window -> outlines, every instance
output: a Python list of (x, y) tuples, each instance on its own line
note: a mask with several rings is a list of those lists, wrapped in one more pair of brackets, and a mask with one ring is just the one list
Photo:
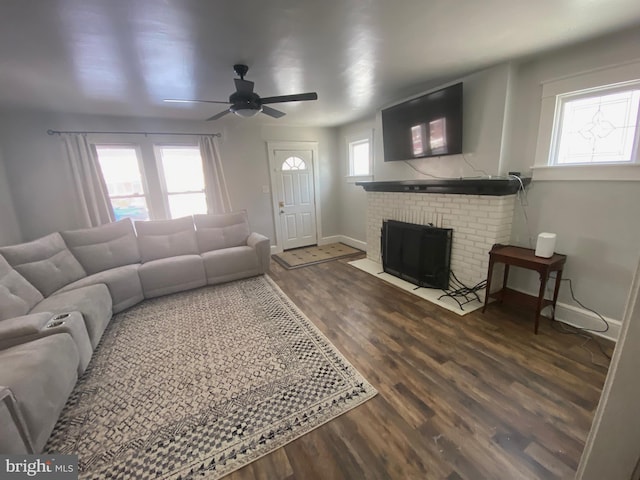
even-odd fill
[(347, 140), (348, 152), (348, 178), (354, 180), (364, 180), (372, 178), (372, 134), (363, 134), (365, 135), (355, 136)]
[(640, 180), (640, 161), (638, 147), (640, 140), (640, 61), (600, 69), (543, 83), (539, 126), (533, 173), (533, 180)]
[(606, 87), (593, 91), (577, 92), (558, 96), (557, 113), (554, 128), (554, 144), (550, 161), (552, 165), (634, 162), (637, 158), (638, 118), (640, 95), (640, 82), (634, 85)]
[(116, 146), (96, 145), (98, 159), (107, 188), (116, 221), (127, 217), (137, 220), (146, 220), (150, 218), (145, 189), (139, 161), (138, 149), (133, 146)]
[(283, 162), (282, 167), (282, 171), (301, 170), (306, 170), (307, 168), (306, 164), (301, 158), (293, 156), (295, 157), (289, 157)]
[(207, 205), (202, 161), (199, 148), (195, 146), (157, 146), (161, 172), (164, 183), (165, 200), (171, 219), (195, 214), (207, 214)]

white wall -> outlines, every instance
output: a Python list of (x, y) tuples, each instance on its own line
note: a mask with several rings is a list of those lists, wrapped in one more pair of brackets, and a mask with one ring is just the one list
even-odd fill
[[(375, 128), (374, 180), (429, 179), (430, 175), (442, 177), (470, 177), (488, 175), (503, 175), (510, 171), (520, 171), (526, 177), (534, 160), (540, 111), (541, 82), (639, 59), (640, 30), (635, 29), (541, 55), (537, 57), (501, 65), (461, 78), (464, 83), (464, 151), (470, 167), (460, 155), (411, 161), (412, 168), (404, 162), (383, 162), (380, 114), (364, 121), (344, 126), (340, 129), (340, 143), (348, 135), (364, 128)], [(640, 223), (637, 219), (640, 206), (640, 184), (636, 182), (535, 181), (528, 189), (526, 213), (528, 224), (520, 204), (515, 211), (511, 243), (534, 247), (537, 234), (545, 230), (558, 233), (557, 251), (569, 255), (564, 277), (572, 278), (577, 299), (614, 321), (614, 339), (618, 331), (635, 264), (640, 255)], [(343, 231), (364, 241), (366, 203), (353, 185), (340, 178), (339, 188), (342, 204), (340, 224)], [(572, 302), (566, 282), (559, 293), (565, 316), (570, 315), (572, 320), (597, 327), (600, 321)], [(538, 278), (534, 273), (513, 268), (509, 286), (537, 294)], [(346, 169), (346, 147), (338, 149), (341, 159), (341, 169)]]
[(425, 179), (436, 177), (456, 178), (503, 174), (502, 151), (503, 134), (505, 130), (505, 115), (507, 91), (510, 85), (509, 80), (512, 74), (512, 65), (503, 64), (454, 80), (450, 84), (463, 81), (463, 155), (455, 155), (413, 160), (409, 162), (414, 168), (402, 161), (384, 162), (381, 115), (377, 113), (374, 126), (376, 131), (381, 133), (375, 137), (374, 174), (377, 181), (392, 180)]
[[(47, 129), (64, 130), (78, 130), (155, 131), (185, 133), (206, 133), (221, 132), (220, 149), (233, 209), (248, 209), (251, 225), (254, 230), (274, 238), (274, 227), (270, 193), (263, 193), (262, 186), (270, 186), (266, 140), (315, 141), (319, 143), (320, 168), (321, 172), (319, 197), (322, 211), (322, 229), (325, 235), (336, 235), (339, 229), (338, 207), (334, 186), (334, 168), (337, 131), (335, 129), (263, 125), (250, 119), (230, 118), (224, 122), (177, 121), (129, 118), (65, 115), (37, 112), (6, 111), (0, 113), (0, 144), (3, 148), (7, 177), (11, 183), (15, 209), (24, 239), (29, 240), (57, 230), (79, 228), (74, 198), (69, 188), (70, 177), (59, 137), (46, 135)], [(123, 141), (132, 141), (131, 137), (122, 137)]]
[[(520, 208), (516, 209), (512, 242), (529, 247), (529, 230), (534, 244), (538, 233), (548, 231), (558, 233), (556, 251), (569, 255), (564, 275), (573, 279), (576, 297), (589, 307), (614, 320), (621, 320), (635, 265), (640, 257), (640, 223), (637, 218), (640, 207), (640, 182), (578, 181), (536, 181), (529, 187), (527, 212), (529, 219), (528, 229)], [(542, 82), (639, 59), (640, 33), (637, 29), (549, 53), (520, 64), (515, 75), (512, 133), (507, 155), (507, 169), (527, 172), (533, 164), (537, 139)], [(529, 272), (514, 272), (511, 286), (528, 291), (537, 291), (537, 277)], [(560, 302), (572, 304), (567, 286), (563, 285), (560, 294)]]
[[(346, 181), (348, 166), (346, 140), (349, 136), (368, 130), (374, 129), (374, 159), (373, 172), (375, 181), (418, 179), (429, 179), (434, 177), (468, 177), (506, 173), (502, 155), (502, 144), (504, 140), (506, 99), (513, 67), (509, 64), (503, 64), (454, 80), (451, 84), (464, 81), (463, 104), (464, 118), (463, 155), (456, 155), (408, 161), (413, 168), (403, 161), (384, 162), (383, 150), (381, 116), (379, 112), (373, 117), (340, 127), (338, 153), (341, 174), (338, 185), (341, 203), (340, 217), (341, 233), (361, 241), (366, 241), (366, 195), (362, 188)], [(443, 85), (434, 85), (425, 89), (422, 93), (439, 88)], [(399, 102), (409, 98), (399, 98)]]
[(640, 264), (637, 264), (635, 276), (624, 315), (624, 326), (614, 353), (601, 398), (576, 476), (579, 480), (621, 479), (638, 479), (633, 474), (640, 459), (640, 405), (638, 401), (640, 394), (640, 382), (638, 382), (638, 372), (640, 368), (640, 357), (636, 349), (640, 341)]
[(0, 246), (18, 243), (21, 241), (22, 237), (19, 225), (16, 216), (10, 188), (10, 183), (7, 176), (1, 150), (0, 152)]
[(338, 134), (338, 153), (337, 158), (339, 158), (338, 173), (336, 184), (336, 190), (338, 191), (340, 207), (340, 233), (348, 238), (366, 242), (367, 230), (367, 220), (366, 216), (367, 206), (367, 196), (363, 188), (355, 185), (355, 182), (346, 180), (349, 173), (348, 154), (348, 139), (355, 135), (365, 136), (373, 132), (374, 145), (377, 137), (381, 132), (375, 129), (375, 116), (371, 118), (340, 127)]

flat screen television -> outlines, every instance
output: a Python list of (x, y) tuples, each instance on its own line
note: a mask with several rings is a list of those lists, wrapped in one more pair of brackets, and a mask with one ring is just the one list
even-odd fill
[(450, 155), (462, 153), (463, 106), (463, 84), (459, 83), (382, 110), (382, 125), (385, 162), (409, 160), (419, 158)]

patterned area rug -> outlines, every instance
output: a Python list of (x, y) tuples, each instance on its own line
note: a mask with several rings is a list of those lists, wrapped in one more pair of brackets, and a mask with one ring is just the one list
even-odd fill
[(79, 455), (80, 478), (159, 478), (166, 479), (219, 478), (278, 448), (373, 397), (376, 391), (270, 279), (265, 276), (190, 291), (149, 300), (114, 317), (89, 367), (76, 386), (46, 447), (45, 451)]
[(286, 251), (282, 253), (272, 255), (273, 259), (282, 266), (287, 269), (293, 269), (330, 261), (363, 253), (362, 251), (351, 247), (341, 243), (335, 243), (319, 246), (305, 247)]

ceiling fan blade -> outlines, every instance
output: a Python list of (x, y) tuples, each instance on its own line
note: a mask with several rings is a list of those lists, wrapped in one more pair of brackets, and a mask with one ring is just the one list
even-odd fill
[(230, 110), (227, 109), (205, 120), (207, 121), (211, 121), (216, 120), (230, 113)]
[(261, 101), (262, 104), (277, 103), (297, 101), (317, 100), (318, 96), (316, 92), (310, 92), (301, 94), (287, 95), (277, 96), (262, 98)]
[(188, 99), (164, 99), (163, 101), (167, 103), (204, 103), (225, 104), (229, 104), (229, 102), (227, 101), (214, 101), (208, 100)]
[(253, 93), (254, 87), (254, 82), (245, 80), (243, 79), (234, 79), (235, 84), (237, 92), (242, 93), (248, 94)]
[(262, 113), (263, 113), (270, 116), (274, 118), (279, 118), (285, 115), (287, 115), (283, 112), (270, 107), (262, 105)]

